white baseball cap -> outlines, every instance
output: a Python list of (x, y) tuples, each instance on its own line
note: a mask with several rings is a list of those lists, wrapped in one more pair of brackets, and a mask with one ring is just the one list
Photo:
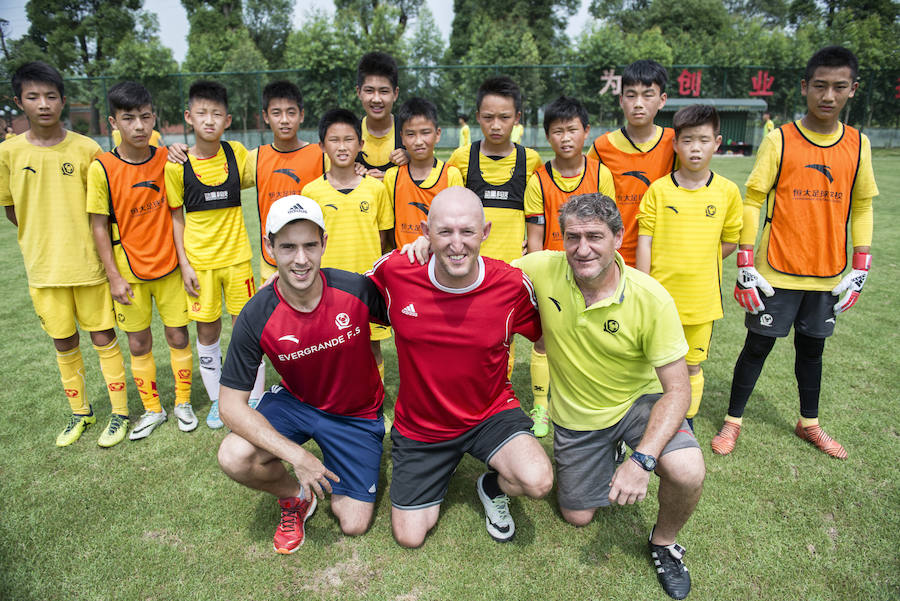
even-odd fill
[(300, 220), (308, 220), (319, 226), (324, 232), (325, 228), (323, 214), (317, 202), (307, 197), (299, 195), (289, 195), (276, 200), (272, 205), (269, 210), (266, 222), (266, 231), (268, 235), (275, 234), (289, 223)]

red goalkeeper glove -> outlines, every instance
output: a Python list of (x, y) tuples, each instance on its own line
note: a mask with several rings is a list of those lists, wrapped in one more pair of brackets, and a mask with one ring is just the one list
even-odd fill
[(856, 252), (853, 254), (852, 269), (831, 292), (834, 296), (839, 296), (846, 291), (846, 293), (834, 306), (834, 313), (837, 315), (851, 308), (856, 302), (867, 278), (867, 275), (872, 262), (872, 256), (868, 253)]
[(754, 266), (753, 249), (748, 250), (739, 250), (737, 254), (737, 263), (738, 269), (737, 280), (734, 291), (734, 298), (748, 313), (755, 315), (765, 308), (759, 293), (760, 289), (767, 298), (774, 294), (774, 289), (758, 272)]

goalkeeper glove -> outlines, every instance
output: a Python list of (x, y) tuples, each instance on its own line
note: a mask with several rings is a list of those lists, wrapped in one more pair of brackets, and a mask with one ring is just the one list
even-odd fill
[(872, 262), (872, 255), (868, 253), (856, 252), (853, 254), (852, 269), (831, 292), (833, 295), (837, 296), (846, 291), (846, 293), (834, 306), (834, 313), (837, 315), (851, 308), (857, 300), (867, 278), (868, 272)]
[(760, 289), (767, 298), (774, 294), (774, 289), (758, 272), (754, 266), (753, 249), (748, 250), (738, 250), (737, 257), (738, 274), (734, 292), (734, 298), (748, 313), (755, 315), (765, 308), (759, 293)]

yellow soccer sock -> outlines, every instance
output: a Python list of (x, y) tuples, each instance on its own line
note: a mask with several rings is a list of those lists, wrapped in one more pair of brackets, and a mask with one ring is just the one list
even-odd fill
[(382, 382), (384, 382), (385, 378), (385, 369), (384, 362), (382, 361), (376, 365), (379, 372)]
[(90, 414), (90, 407), (85, 394), (84, 364), (80, 348), (76, 348), (63, 352), (57, 351), (57, 361), (64, 390), (73, 413), (85, 415)]
[(131, 366), (133, 378), (136, 385), (145, 411), (150, 411), (158, 413), (162, 413), (162, 408), (159, 397), (157, 385), (157, 373), (155, 361), (152, 352), (139, 356), (131, 355)]
[(94, 346), (99, 358), (100, 367), (107, 386), (113, 413), (128, 416), (128, 408), (124, 360), (117, 341), (114, 340), (105, 347)]
[(511, 344), (509, 348), (508, 368), (507, 373), (507, 379), (510, 380), (514, 369), (515, 363), (515, 347)]
[(818, 418), (806, 418), (801, 416), (800, 419), (801, 426), (805, 428), (807, 427), (814, 426), (819, 424)]
[(734, 423), (738, 425), (742, 425), (742, 417), (734, 417), (729, 415), (725, 415), (724, 421)]
[(691, 402), (687, 413), (686, 418), (690, 419), (694, 417), (699, 410), (703, 395), (704, 379), (702, 368), (699, 373), (689, 376), (689, 378), (691, 389)]
[(534, 404), (542, 406), (546, 409), (548, 406), (548, 394), (550, 383), (550, 377), (548, 361), (545, 353), (540, 353), (532, 349), (530, 367), (532, 389)]
[(192, 374), (193, 358), (190, 346), (180, 349), (169, 347), (171, 368), (173, 373), (175, 393), (175, 405), (190, 403), (190, 399), (192, 380)]

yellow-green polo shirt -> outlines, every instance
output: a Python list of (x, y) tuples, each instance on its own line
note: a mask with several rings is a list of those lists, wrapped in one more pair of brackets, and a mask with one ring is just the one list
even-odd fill
[(614, 295), (587, 307), (563, 252), (541, 251), (524, 256), (513, 263), (527, 274), (533, 283), (538, 300), (552, 383), (551, 417), (554, 423), (573, 430), (596, 430), (609, 427), (620, 421), (633, 402), (642, 395), (663, 391), (654, 370), (686, 355), (688, 348), (675, 304), (668, 292), (651, 277), (625, 265), (620, 255), (615, 255), (622, 276)]

